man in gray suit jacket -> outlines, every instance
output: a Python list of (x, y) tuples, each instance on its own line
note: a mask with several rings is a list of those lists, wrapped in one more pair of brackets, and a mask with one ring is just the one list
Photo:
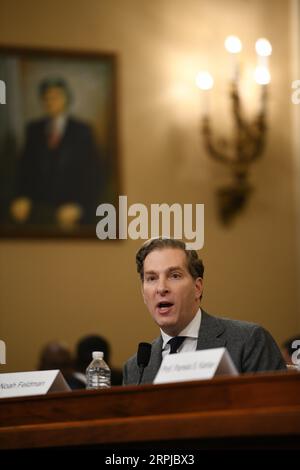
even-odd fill
[[(226, 347), (239, 373), (262, 371), (269, 371), (285, 369), (285, 364), (278, 347), (269, 332), (256, 324), (211, 316), (199, 307), (202, 296), (204, 267), (196, 251), (186, 249), (184, 242), (167, 238), (159, 238), (150, 240), (143, 245), (136, 255), (137, 269), (142, 281), (142, 290), (144, 301), (151, 315), (160, 328), (161, 336), (153, 341), (149, 364), (144, 371), (141, 383), (152, 383), (165, 355), (176, 352), (184, 352), (214, 348)], [(126, 362), (123, 371), (123, 382), (126, 385), (139, 383), (140, 374), (136, 355)], [(171, 344), (175, 342), (176, 346)]]

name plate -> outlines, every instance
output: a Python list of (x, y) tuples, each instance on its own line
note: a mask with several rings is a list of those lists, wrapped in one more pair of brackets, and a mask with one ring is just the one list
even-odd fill
[(238, 372), (226, 348), (217, 348), (213, 349), (202, 350), (198, 351), (174, 354), (169, 354), (164, 357), (160, 368), (155, 378), (153, 383), (157, 384), (205, 379), (209, 379), (219, 375), (238, 375)]
[(51, 392), (70, 391), (70, 388), (59, 370), (50, 370), (44, 371), (21, 372), (0, 374), (0, 398), (17, 397), (39, 395), (44, 395)]

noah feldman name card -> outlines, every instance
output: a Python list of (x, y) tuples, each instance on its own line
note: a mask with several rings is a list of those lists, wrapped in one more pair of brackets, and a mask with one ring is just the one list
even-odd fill
[(213, 378), (214, 376), (227, 375), (238, 375), (238, 372), (226, 348), (217, 348), (213, 349), (201, 350), (198, 351), (175, 354), (169, 354), (164, 357), (160, 368), (154, 380), (154, 384), (188, 381), (194, 380), (209, 379)]
[(0, 398), (17, 397), (38, 395), (42, 395), (53, 392), (57, 392), (70, 391), (70, 388), (59, 370), (49, 370), (47, 371), (43, 371), (21, 372), (0, 374)]

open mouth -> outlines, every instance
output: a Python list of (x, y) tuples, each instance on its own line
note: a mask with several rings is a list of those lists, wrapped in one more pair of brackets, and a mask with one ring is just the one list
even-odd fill
[(174, 304), (171, 302), (166, 301), (162, 301), (157, 304), (158, 311), (161, 313), (168, 313), (173, 306)]

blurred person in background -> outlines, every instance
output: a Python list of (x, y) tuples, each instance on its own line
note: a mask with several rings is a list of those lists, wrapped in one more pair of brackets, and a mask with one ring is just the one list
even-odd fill
[(73, 389), (80, 388), (80, 383), (74, 375), (74, 365), (71, 353), (67, 346), (63, 343), (55, 341), (53, 341), (46, 344), (43, 348), (40, 353), (39, 361), (37, 369), (40, 370), (60, 370), (66, 381), (72, 390)]
[(111, 385), (122, 385), (122, 373), (121, 369), (118, 369), (111, 366), (110, 361), (110, 357), (111, 349), (108, 341), (104, 337), (97, 335), (89, 335), (84, 337), (79, 340), (76, 347), (75, 358), (75, 369), (74, 377), (81, 383), (77, 388), (86, 388), (86, 369), (92, 360), (92, 355), (93, 351), (102, 351), (104, 354), (104, 359), (106, 363), (107, 363), (111, 370)]

